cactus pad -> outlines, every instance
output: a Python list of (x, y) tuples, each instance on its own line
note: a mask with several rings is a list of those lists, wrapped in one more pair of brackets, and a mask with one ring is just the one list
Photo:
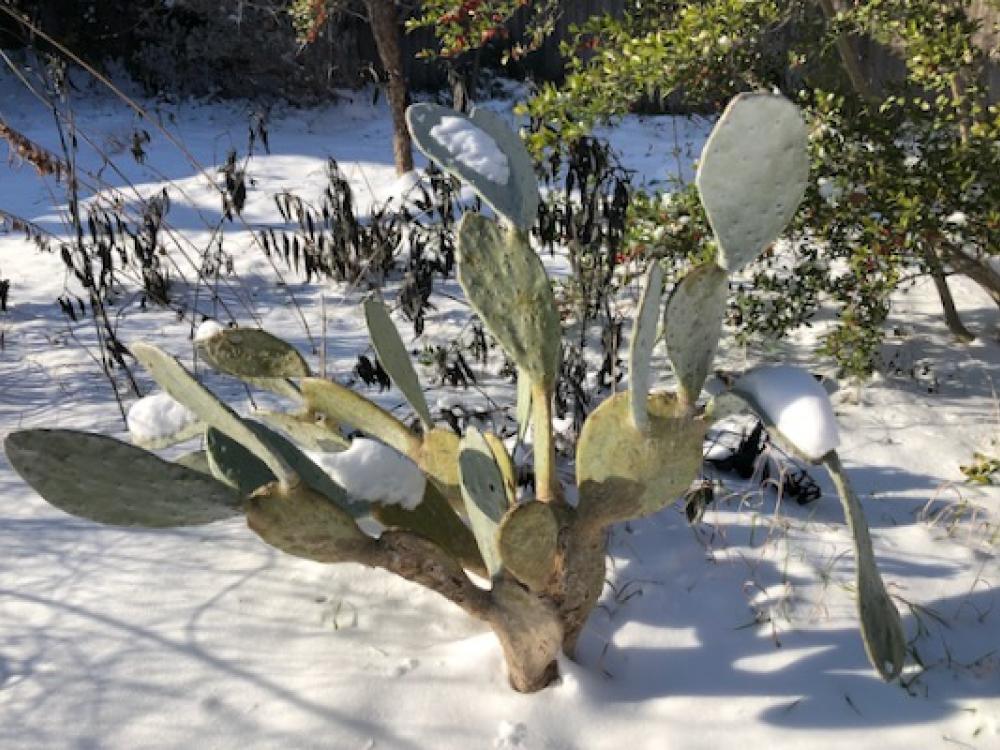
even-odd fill
[(317, 378), (306, 378), (301, 381), (302, 393), (310, 410), (324, 415), (338, 423), (349, 425), (385, 443), (399, 452), (415, 460), (419, 453), (421, 441), (401, 422), (390, 414), (359, 394), (335, 382)]
[(713, 130), (702, 152), (696, 179), (701, 200), (719, 244), (719, 265), (731, 272), (738, 271), (752, 261), (779, 236), (795, 213), (805, 192), (809, 171), (807, 130), (798, 108), (781, 95), (760, 92), (741, 94), (732, 100)]
[(203, 386), (173, 357), (152, 345), (137, 343), (131, 346), (132, 353), (166, 392), (193, 412), (206, 424), (226, 434), (246, 447), (265, 463), (279, 481), (290, 486), (297, 482), (298, 478), (281, 456), (258, 438), (231, 409)]
[(347, 513), (322, 495), (301, 484), (288, 490), (282, 490), (278, 484), (269, 484), (256, 493), (246, 502), (247, 523), (249, 527), (270, 545), (289, 554), (323, 563), (330, 563), (354, 561), (366, 562), (376, 542), (363, 533)]
[(254, 418), (262, 421), (277, 429), (285, 432), (289, 435), (298, 443), (308, 449), (325, 452), (335, 452), (346, 449), (351, 443), (336, 429), (331, 429), (327, 423), (322, 424), (318, 422), (307, 412), (298, 414), (281, 412), (258, 411), (253, 414)]
[(504, 567), (516, 578), (533, 591), (540, 591), (544, 589), (554, 571), (557, 549), (559, 525), (550, 504), (532, 501), (512, 508), (502, 519), (499, 529), (499, 549)]
[(584, 425), (577, 448), (576, 469), (582, 514), (612, 521), (645, 515), (658, 511), (681, 495), (689, 486), (701, 467), (703, 440), (705, 429), (703, 422), (685, 416), (685, 409), (671, 393), (656, 393), (648, 397), (647, 404), (650, 425), (648, 433), (641, 433), (630, 424), (628, 393), (619, 393), (606, 400), (591, 413)]
[(213, 475), (206, 450), (199, 450), (184, 454), (175, 460), (174, 463), (210, 476)]
[(67, 430), (26, 430), (10, 433), (4, 443), (5, 452), (13, 468), (49, 503), (70, 514), (108, 525), (160, 528), (200, 525), (240, 515), (239, 496), (229, 488), (197, 470), (163, 460), (153, 454), (109, 437)]
[(310, 376), (310, 370), (305, 360), (293, 346), (265, 331), (257, 329), (232, 328), (220, 330), (214, 335), (197, 342), (198, 350), (209, 365), (221, 372), (240, 378), (293, 378)]
[(649, 423), (646, 411), (646, 402), (649, 391), (651, 370), (650, 361), (656, 339), (660, 305), (662, 294), (662, 269), (658, 261), (654, 260), (650, 264), (645, 277), (643, 289), (631, 337), (629, 353), (629, 391), (632, 425), (641, 432), (646, 432)]
[(526, 234), (508, 230), (478, 214), (469, 212), (463, 216), (458, 232), (458, 278), (471, 305), (508, 354), (533, 382), (550, 388), (555, 381), (561, 346), (561, 328), (550, 283), (540, 259), (529, 244)]
[(679, 394), (685, 405), (692, 405), (698, 398), (715, 354), (726, 309), (728, 294), (728, 274), (711, 262), (694, 268), (679, 282), (669, 297), (665, 311), (665, 335), (668, 353), (679, 383)]
[(383, 303), (375, 297), (370, 297), (364, 301), (364, 311), (370, 338), (379, 359), (392, 381), (399, 389), (416, 412), (426, 431), (433, 428), (433, 420), (415, 371), (399, 333)]
[(836, 486), (853, 539), (856, 568), (857, 603), (864, 647), (871, 663), (885, 681), (890, 681), (899, 675), (904, 665), (907, 643), (898, 612), (891, 600), (878, 571), (868, 527), (859, 501), (849, 483), (836, 451), (831, 451), (823, 460)]
[(460, 439), (452, 430), (444, 428), (436, 428), (422, 436), (418, 453), (411, 457), (425, 474), (431, 478), (450, 501), (461, 507), (459, 484), (459, 473), (458, 460)]
[[(206, 446), (210, 466), (214, 476), (247, 495), (266, 485), (276, 481), (274, 475), (264, 463), (239, 443), (213, 428), (209, 428), (206, 433)], [(368, 511), (367, 503), (353, 501), (340, 486), (336, 484), (326, 472), (284, 437), (262, 424), (248, 420), (244, 423), (259, 439), (281, 455), (308, 487), (335, 503), (354, 517), (366, 515)]]
[(381, 505), (375, 504), (371, 506), (372, 516), (386, 527), (412, 531), (435, 543), (454, 557), (464, 567), (485, 576), (487, 572), (475, 538), (469, 529), (452, 510), (447, 499), (433, 483), (427, 483), (423, 501), (412, 510), (408, 510), (398, 505)]
[(505, 480), (493, 456), (492, 450), (480, 432), (470, 427), (460, 444), (459, 463), (461, 490), (472, 529), (487, 569), (491, 576), (497, 576), (502, 568), (497, 536), (498, 526), (507, 510), (510, 500), (507, 494)]
[[(500, 117), (487, 110), (477, 108), (470, 116), (436, 104), (420, 103), (409, 107), (406, 114), (409, 129), (418, 148), (441, 167), (470, 185), (495, 211), (520, 229), (527, 230), (535, 222), (539, 201), (538, 185), (531, 158), (519, 137)], [(508, 176), (505, 182), (497, 181), (471, 166), (454, 153), (431, 132), (445, 122), (468, 128), (470, 134), (484, 140), (491, 139), (506, 158)]]

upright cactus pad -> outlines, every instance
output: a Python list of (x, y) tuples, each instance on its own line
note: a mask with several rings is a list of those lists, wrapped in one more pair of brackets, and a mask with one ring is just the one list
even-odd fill
[(511, 508), (501, 521), (498, 531), (499, 550), (503, 565), (516, 578), (533, 591), (542, 591), (555, 571), (558, 543), (559, 523), (549, 504), (532, 501)]
[(664, 322), (667, 351), (679, 384), (679, 396), (686, 406), (693, 405), (698, 398), (714, 358), (725, 314), (728, 294), (728, 274), (712, 262), (694, 268), (680, 281), (670, 296), (665, 309)]
[(646, 411), (646, 402), (649, 391), (651, 373), (650, 360), (657, 336), (657, 327), (659, 323), (663, 277), (661, 265), (655, 259), (648, 268), (630, 342), (629, 357), (629, 389), (630, 407), (633, 426), (641, 432), (646, 432), (649, 423)]
[[(458, 177), (471, 186), (487, 204), (514, 226), (526, 230), (532, 226), (536, 217), (539, 201), (538, 184), (531, 158), (520, 139), (500, 117), (479, 107), (469, 116), (436, 104), (422, 103), (411, 105), (407, 111), (407, 122), (416, 145), (427, 156), (448, 172)], [(500, 152), (495, 165), (482, 166), (481, 161), (490, 157), (493, 150)], [(506, 180), (496, 179), (498, 173), (504, 171)]]
[(561, 348), (561, 328), (550, 283), (540, 259), (528, 243), (526, 234), (506, 229), (478, 214), (466, 212), (458, 228), (458, 278), (472, 307), (522, 371), (528, 374), (532, 382), (544, 384), (548, 387), (554, 384)]
[(470, 428), (463, 440), (459, 457), (459, 464), (462, 494), (471, 526), (487, 568), (491, 576), (497, 576), (503, 568), (497, 537), (498, 527), (510, 503), (504, 478), (494, 458), (489, 444), (475, 428)]
[(153, 454), (109, 437), (74, 431), (38, 429), (10, 433), (4, 441), (5, 452), (13, 467), (46, 501), (67, 513), (107, 525), (158, 528), (202, 525), (242, 514), (239, 496), (228, 487), (197, 470), (163, 460)]
[(364, 303), (364, 311), (371, 341), (383, 366), (391, 379), (417, 413), (426, 431), (433, 428), (433, 420), (415, 371), (398, 331), (381, 300), (370, 296)]
[(794, 215), (805, 192), (809, 171), (807, 130), (798, 108), (781, 95), (760, 92), (740, 94), (732, 100), (713, 130), (702, 152), (696, 179), (701, 200), (719, 244), (719, 265), (731, 272), (739, 271), (753, 260), (779, 236)]

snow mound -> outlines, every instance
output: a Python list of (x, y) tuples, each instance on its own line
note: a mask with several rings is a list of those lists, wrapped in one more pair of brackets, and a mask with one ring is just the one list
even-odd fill
[(408, 510), (412, 510), (422, 502), (426, 481), (423, 474), (413, 461), (382, 443), (367, 438), (355, 438), (348, 449), (339, 453), (307, 452), (308, 456), (328, 474), (332, 479), (352, 497), (381, 504), (397, 504)]
[(510, 175), (508, 159), (491, 136), (465, 119), (454, 116), (446, 116), (430, 130), (430, 134), (461, 163), (499, 185), (507, 185)]
[(802, 454), (811, 460), (818, 460), (839, 445), (838, 427), (830, 399), (822, 385), (807, 371), (786, 365), (755, 368), (740, 378), (734, 386), (734, 392), (750, 400), (765, 420), (775, 426), (783, 438)]
[(225, 329), (223, 326), (215, 320), (207, 319), (200, 324), (196, 330), (194, 337), (194, 342), (201, 342), (213, 337)]
[(135, 443), (158, 441), (181, 433), (197, 423), (198, 419), (194, 413), (167, 394), (162, 392), (146, 396), (135, 402), (129, 410), (126, 419), (129, 433)]

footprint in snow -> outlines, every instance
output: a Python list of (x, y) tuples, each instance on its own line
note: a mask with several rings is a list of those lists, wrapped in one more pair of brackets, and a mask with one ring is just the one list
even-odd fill
[(520, 722), (516, 723), (512, 723), (507, 721), (501, 721), (498, 726), (498, 733), (493, 745), (496, 750), (514, 750), (520, 748), (527, 748), (527, 728), (525, 724)]

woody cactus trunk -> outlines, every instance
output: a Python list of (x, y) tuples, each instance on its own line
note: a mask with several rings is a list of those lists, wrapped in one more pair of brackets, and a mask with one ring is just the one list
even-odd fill
[[(216, 330), (197, 343), (201, 357), (215, 368), (296, 401), (296, 410), (241, 418), (193, 378), (173, 357), (148, 344), (135, 344), (131, 350), (166, 392), (192, 412), (205, 433), (204, 448), (174, 463), (110, 438), (62, 430), (30, 430), (11, 433), (4, 446), (13, 466), (46, 500), (70, 513), (113, 525), (172, 526), (199, 524), (244, 514), (249, 527), (270, 546), (323, 564), (350, 561), (387, 570), (437, 592), (492, 628), (502, 646), (511, 685), (518, 691), (538, 691), (556, 678), (558, 651), (571, 654), (604, 585), (607, 528), (661, 510), (688, 489), (701, 466), (703, 438), (710, 424), (737, 409), (755, 409), (775, 435), (807, 459), (824, 462), (834, 474), (855, 540), (861, 631), (871, 662), (887, 681), (901, 672), (905, 644), (899, 618), (878, 575), (863, 515), (830, 442), (804, 445), (778, 431), (779, 417), (751, 385), (754, 372), (704, 406), (698, 400), (719, 339), (730, 274), (745, 266), (776, 238), (796, 209), (807, 181), (806, 130), (795, 106), (773, 94), (748, 94), (735, 98), (718, 123), (702, 154), (697, 182), (719, 245), (718, 257), (689, 271), (664, 302), (662, 271), (654, 262), (648, 270), (631, 337), (629, 389), (605, 400), (587, 419), (576, 450), (577, 503), (570, 503), (556, 473), (551, 407), (560, 351), (560, 324), (548, 278), (527, 237), (539, 200), (532, 164), (517, 136), (498, 117), (480, 109), (469, 116), (429, 104), (414, 105), (406, 114), (415, 142), (429, 157), (470, 184), (499, 217), (466, 214), (458, 230), (458, 278), (472, 307), (518, 367), (518, 421), (532, 433), (535, 496), (517, 497), (514, 465), (500, 437), (470, 428), (462, 435), (435, 425), (403, 343), (380, 299), (368, 298), (363, 311), (379, 359), (420, 420), (417, 431), (337, 382), (312, 376), (305, 361), (290, 345), (260, 330)], [(345, 437), (349, 425), (398, 459), (411, 462), (424, 490), (415, 503), (391, 503), (373, 487), (351, 485), (323, 467), (349, 458), (358, 443)], [(651, 392), (650, 356), (662, 329), (677, 383), (676, 392)], [(191, 424), (144, 445), (159, 447), (191, 436)], [(365, 532), (357, 522), (362, 516), (378, 522), (379, 533)]]

